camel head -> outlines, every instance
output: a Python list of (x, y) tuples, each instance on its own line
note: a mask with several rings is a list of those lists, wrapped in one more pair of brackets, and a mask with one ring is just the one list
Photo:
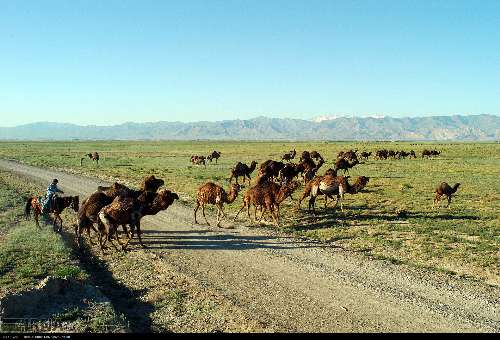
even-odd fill
[(171, 192), (171, 190), (163, 189), (156, 193), (147, 193), (154, 196), (153, 201), (146, 205), (144, 210), (144, 214), (148, 215), (152, 215), (156, 214), (161, 211), (167, 209), (171, 205), (172, 205), (175, 200), (179, 199), (179, 196), (175, 193)]
[(155, 192), (163, 185), (164, 185), (164, 181), (162, 179), (158, 179), (153, 175), (145, 177), (141, 183), (141, 190)]

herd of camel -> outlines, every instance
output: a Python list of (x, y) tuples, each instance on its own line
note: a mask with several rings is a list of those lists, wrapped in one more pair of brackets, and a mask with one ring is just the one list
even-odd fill
[[(316, 151), (302, 151), (298, 164), (292, 162), (297, 154), (296, 149), (282, 155), (281, 161), (268, 160), (260, 164), (256, 178), (251, 186), (251, 175), (257, 168), (257, 161), (252, 161), (250, 165), (239, 162), (230, 170), (229, 187), (227, 191), (219, 185), (208, 181), (197, 189), (194, 213), (194, 222), (198, 224), (197, 213), (200, 207), (206, 223), (210, 225), (205, 214), (205, 205), (215, 205), (217, 212), (216, 225), (220, 228), (220, 223), (225, 216), (224, 205), (234, 203), (243, 186), (238, 183), (238, 178), (243, 177), (243, 184), (248, 180), (249, 187), (243, 194), (242, 205), (234, 219), (245, 209), (251, 221), (250, 208), (254, 206), (254, 221), (260, 221), (266, 213), (270, 214), (276, 226), (280, 224), (280, 204), (294, 193), (299, 186), (300, 176), (304, 184), (304, 190), (298, 201), (299, 210), (302, 201), (308, 197), (308, 210), (315, 213), (315, 202), (318, 196), (324, 196), (324, 208), (328, 206), (328, 198), (335, 200), (335, 207), (339, 202), (342, 211), (344, 194), (357, 194), (369, 183), (369, 177), (363, 176), (357, 177), (353, 184), (349, 183), (349, 176), (340, 176), (336, 173), (341, 170), (348, 173), (349, 169), (360, 163), (359, 158), (367, 159), (372, 153), (361, 152), (359, 157), (357, 150), (340, 151), (337, 156), (334, 167), (326, 170), (322, 176), (316, 174), (325, 162), (324, 158)], [(140, 244), (144, 247), (141, 236), (140, 223), (141, 218), (148, 215), (154, 215), (168, 208), (179, 197), (176, 193), (161, 188), (164, 184), (164, 180), (149, 176), (142, 180), (140, 190), (135, 190), (117, 182), (108, 187), (98, 187), (96, 191), (83, 201), (79, 207), (73, 207), (78, 213), (78, 222), (74, 225), (76, 243), (80, 245), (82, 235), (85, 231), (92, 245), (91, 231), (95, 232), (100, 246), (103, 252), (108, 241), (117, 249), (114, 240), (125, 250), (136, 232)], [(443, 181), (435, 190), (434, 206), (438, 206), (442, 195), (447, 197), (449, 206), (452, 194), (456, 192), (460, 184), (456, 184), (452, 187)], [(383, 160), (388, 157), (401, 158), (416, 154), (412, 151), (376, 150), (376, 157)], [(205, 165), (205, 159), (216, 159), (216, 163), (222, 152), (215, 151), (207, 157), (191, 156), (191, 162)], [(421, 157), (438, 156), (440, 152), (433, 150), (424, 150)], [(119, 225), (123, 230), (127, 238), (123, 244), (118, 234)], [(90, 159), (98, 161), (99, 157), (98, 152), (87, 154)], [(60, 216), (61, 211), (50, 211)], [(257, 219), (257, 209), (261, 214)]]
[[(324, 204), (325, 210), (328, 203), (328, 198), (335, 199), (335, 206), (340, 202), (341, 210), (343, 210), (342, 202), (345, 193), (355, 194), (361, 191), (369, 182), (369, 177), (363, 176), (358, 177), (353, 184), (349, 184), (349, 176), (338, 176), (338, 171), (349, 172), (349, 169), (360, 163), (357, 150), (340, 151), (337, 157), (334, 168), (328, 168), (323, 175), (317, 175), (318, 170), (325, 162), (324, 158), (316, 151), (303, 151), (299, 159), (299, 163), (291, 162), (297, 154), (295, 149), (282, 156), (281, 161), (267, 160), (260, 165), (255, 182), (243, 195), (243, 204), (234, 219), (236, 220), (241, 211), (246, 208), (248, 217), (251, 220), (250, 209), (254, 205), (254, 219), (259, 222), (266, 212), (270, 213), (276, 225), (279, 225), (279, 208), (281, 203), (289, 197), (299, 187), (298, 177), (301, 176), (304, 182), (304, 191), (298, 201), (298, 209), (303, 200), (309, 196), (308, 210), (314, 212), (316, 198), (321, 195), (325, 197)], [(203, 215), (207, 224), (209, 223), (205, 215), (205, 204), (215, 205), (217, 210), (217, 226), (220, 226), (221, 220), (225, 215), (223, 205), (235, 202), (241, 187), (238, 182), (238, 178), (243, 177), (243, 184), (248, 178), (248, 183), (251, 183), (251, 175), (257, 167), (258, 162), (252, 161), (250, 165), (239, 162), (230, 170), (230, 187), (227, 192), (220, 186), (211, 182), (206, 183), (198, 188), (194, 213), (195, 224), (197, 222), (197, 212), (201, 205)], [(443, 181), (436, 189), (435, 194), (434, 205), (438, 206), (442, 196), (447, 196), (449, 206), (452, 194), (458, 190), (459, 182), (452, 187)], [(416, 157), (414, 150), (408, 151), (376, 150), (377, 159)], [(434, 150), (423, 150), (422, 157), (438, 156), (441, 152)], [(360, 157), (366, 159), (370, 156), (371, 152), (361, 152)], [(257, 208), (261, 211), (261, 217), (257, 220)], [(191, 161), (196, 164), (193, 160), (200, 156), (192, 156)], [(214, 151), (216, 153), (220, 156), (220, 152)], [(234, 178), (236, 183), (231, 183)]]

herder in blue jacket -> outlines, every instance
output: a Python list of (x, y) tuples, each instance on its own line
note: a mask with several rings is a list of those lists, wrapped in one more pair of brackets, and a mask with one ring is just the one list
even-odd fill
[(43, 206), (42, 212), (45, 213), (49, 213), (50, 211), (50, 207), (53, 198), (56, 193), (60, 193), (64, 194), (64, 192), (57, 187), (58, 180), (54, 179), (52, 183), (48, 186), (46, 195), (46, 199)]

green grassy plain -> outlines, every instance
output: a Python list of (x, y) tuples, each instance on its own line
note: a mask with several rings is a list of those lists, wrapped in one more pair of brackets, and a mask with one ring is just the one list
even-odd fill
[[(0, 142), (0, 158), (15, 159), (31, 165), (54, 168), (113, 181), (118, 180), (135, 187), (144, 176), (152, 174), (165, 180), (166, 187), (178, 193), (185, 204), (192, 205), (197, 188), (207, 181), (213, 181), (227, 188), (230, 168), (239, 160), (248, 164), (254, 159), (260, 163), (268, 159), (280, 159), (282, 154), (294, 148), (300, 153), (304, 150), (318, 150), (326, 160), (320, 174), (332, 165), (339, 150), (355, 149), (373, 151), (382, 148), (398, 150), (416, 150), (418, 159), (394, 160), (376, 160), (372, 158), (350, 170), (350, 177), (369, 176), (370, 182), (364, 191), (356, 195), (345, 195), (344, 213), (337, 209), (323, 210), (322, 198), (317, 201), (317, 216), (306, 213), (307, 201), (303, 201), (301, 210), (297, 210), (297, 198), (303, 190), (302, 185), (294, 195), (295, 201), (286, 200), (281, 210), (282, 222), (281, 230), (292, 234), (309, 237), (330, 243), (334, 246), (364, 253), (368, 256), (444, 271), (474, 278), (496, 285), (500, 284), (500, 143), (437, 143), (371, 142), (260, 142), (198, 141), (188, 142), (146, 141), (76, 142)], [(434, 187), (445, 180), (452, 185), (459, 181), (461, 185), (449, 208), (432, 209)], [(207, 155), (214, 150), (223, 152), (218, 164), (208, 162), (206, 168), (191, 165), (190, 155)], [(101, 158), (98, 167), (87, 158), (80, 167), (80, 158), (92, 151), (100, 152)], [(442, 155), (433, 159), (421, 159), (421, 152), (424, 148), (441, 150)], [(241, 197), (226, 209), (231, 217), (241, 207)], [(244, 221), (247, 216), (239, 214)]]

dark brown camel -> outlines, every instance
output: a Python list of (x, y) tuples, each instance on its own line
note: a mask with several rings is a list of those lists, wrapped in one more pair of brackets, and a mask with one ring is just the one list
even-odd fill
[[(110, 236), (114, 235), (116, 240), (121, 246), (124, 251), (128, 244), (133, 237), (136, 230), (140, 245), (144, 248), (146, 248), (142, 241), (141, 236), (142, 232), (140, 228), (140, 221), (143, 216), (150, 215), (155, 215), (159, 212), (167, 209), (175, 200), (179, 198), (177, 194), (165, 189), (158, 192), (145, 191), (137, 198), (121, 196), (115, 198), (112, 203), (102, 208), (98, 214), (99, 228), (100, 233), (99, 237), (99, 241), (102, 249), (107, 240), (114, 245)], [(132, 230), (125, 244), (121, 244), (117, 231), (118, 224), (124, 226), (128, 224)]]
[(239, 162), (235, 165), (235, 167), (231, 169), (231, 175), (229, 179), (230, 184), (231, 183), (233, 178), (237, 179), (236, 180), (236, 183), (238, 183), (238, 177), (243, 177), (243, 183), (245, 183), (245, 179), (248, 178), (249, 182), (249, 184), (251, 179), (250, 174), (255, 170), (257, 163), (256, 161), (252, 161), (250, 167), (243, 163)]
[[(97, 166), (98, 165), (99, 159), (99, 154), (97, 152), (93, 152), (85, 155), (93, 161), (96, 161)], [(80, 162), (82, 167), (83, 164), (83, 161), (85, 157), (83, 157)]]
[(215, 151), (214, 151), (209, 155), (208, 154), (207, 158), (211, 163), (214, 158), (215, 160), (217, 165), (217, 162), (221, 155), (221, 152)]

